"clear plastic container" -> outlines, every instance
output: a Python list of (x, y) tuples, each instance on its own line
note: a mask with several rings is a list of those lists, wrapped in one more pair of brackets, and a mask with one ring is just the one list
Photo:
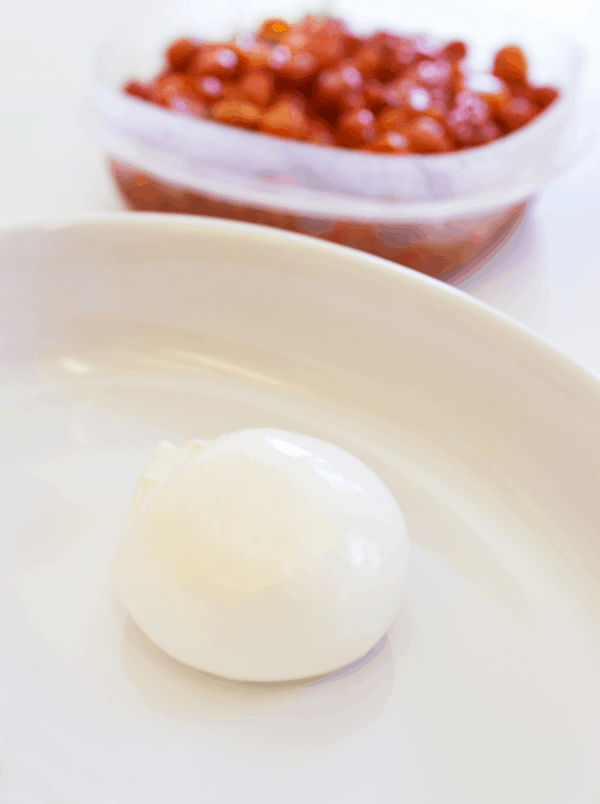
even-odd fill
[[(359, 248), (435, 276), (445, 275), (497, 243), (519, 218), (527, 200), (571, 162), (577, 147), (574, 138), (575, 90), (581, 62), (580, 52), (572, 42), (537, 24), (524, 33), (523, 21), (501, 15), (478, 17), (475, 6), (467, 6), (471, 12), (444, 19), (443, 14), (417, 16), (406, 21), (377, 14), (375, 6), (369, 17), (350, 4), (334, 11), (361, 34), (380, 28), (406, 33), (426, 33), (447, 41), (458, 37), (470, 44), (469, 65), (489, 70), (495, 50), (509, 42), (521, 45), (529, 58), (532, 83), (556, 86), (562, 94), (550, 107), (523, 128), (488, 145), (441, 155), (392, 156), (319, 146), (276, 137), (177, 114), (123, 94), (122, 85), (131, 78), (148, 79), (159, 71), (166, 45), (181, 35), (222, 41), (241, 29), (251, 29), (278, 10), (253, 4), (252, 13), (227, 4), (212, 10), (189, 3), (172, 7), (150, 21), (135, 21), (98, 49), (91, 72), (98, 138), (110, 161), (113, 177), (125, 203), (129, 208), (211, 215), (277, 226)], [(287, 5), (284, 16), (289, 20), (315, 10), (302, 5)]]

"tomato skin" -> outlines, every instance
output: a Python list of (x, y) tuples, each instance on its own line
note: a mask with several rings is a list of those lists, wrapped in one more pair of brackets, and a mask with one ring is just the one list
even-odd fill
[(495, 54), (491, 71), (471, 83), (464, 66), (468, 50), (464, 41), (456, 40), (440, 45), (420, 36), (411, 37), (380, 30), (366, 37), (356, 36), (341, 19), (309, 16), (295, 24), (276, 18), (265, 20), (255, 33), (242, 32), (228, 42), (203, 42), (190, 38), (179, 38), (166, 49), (164, 70), (151, 82), (129, 81), (122, 90), (140, 100), (160, 105), (177, 113), (213, 119), (224, 124), (257, 129), (266, 134), (323, 145), (399, 155), (440, 153), (484, 145), (519, 129), (550, 106), (559, 96), (558, 90), (550, 86), (536, 87), (528, 83), (528, 64), (523, 50), (514, 44), (502, 48)]

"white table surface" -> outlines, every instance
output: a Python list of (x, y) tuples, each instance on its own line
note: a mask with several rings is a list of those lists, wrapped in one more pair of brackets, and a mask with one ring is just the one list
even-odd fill
[[(84, 0), (26, 0), (5, 5), (0, 33), (1, 101), (0, 150), (0, 225), (58, 213), (104, 212), (121, 208), (108, 176), (105, 163), (91, 134), (87, 119), (87, 64), (93, 48), (108, 32), (135, 14), (148, 14), (163, 5), (162, 0), (103, 0), (102, 4)], [(459, 283), (461, 288), (528, 325), (589, 368), (600, 374), (600, 265), (595, 242), (600, 225), (600, 142), (594, 142), (587, 155), (543, 192), (510, 242), (475, 274)], [(504, 7), (524, 9), (562, 27), (582, 43), (587, 54), (584, 89), (586, 121), (590, 131), (600, 131), (600, 53), (595, 53), (600, 22), (600, 0), (573, 0), (569, 3), (532, 0), (488, 0)]]

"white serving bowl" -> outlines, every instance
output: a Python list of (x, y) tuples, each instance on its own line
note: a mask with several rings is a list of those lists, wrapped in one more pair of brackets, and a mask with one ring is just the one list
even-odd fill
[[(121, 214), (49, 220), (0, 231), (0, 476), (3, 491), (0, 512), (0, 747), (5, 801), (147, 804), (248, 801), (252, 804), (358, 803), (531, 804), (597, 804), (600, 787), (600, 495), (600, 380), (524, 328), (454, 288), (358, 251), (267, 228), (189, 217)], [(209, 439), (247, 427), (275, 427), (321, 438), (349, 451), (375, 471), (399, 502), (412, 540), (405, 601), (384, 640), (359, 661), (321, 679), (294, 685), (243, 685), (202, 674), (168, 657), (130, 621), (111, 584), (110, 568), (127, 520), (137, 478), (159, 440)]]

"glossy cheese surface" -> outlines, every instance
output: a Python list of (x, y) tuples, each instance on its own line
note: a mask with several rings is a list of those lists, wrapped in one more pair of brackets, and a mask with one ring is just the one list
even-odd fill
[[(137, 511), (131, 520), (113, 566), (114, 585), (132, 617), (151, 639), (174, 658), (205, 671), (237, 679), (266, 681), (300, 678), (329, 672), (360, 657), (379, 640), (391, 624), (402, 598), (408, 555), (408, 540), (404, 520), (395, 499), (379, 478), (357, 458), (333, 445), (311, 437), (272, 429), (249, 429), (221, 437), (203, 446), (201, 441), (182, 455), (183, 464), (151, 487), (145, 501), (136, 494)], [(162, 466), (178, 462), (162, 455)]]

